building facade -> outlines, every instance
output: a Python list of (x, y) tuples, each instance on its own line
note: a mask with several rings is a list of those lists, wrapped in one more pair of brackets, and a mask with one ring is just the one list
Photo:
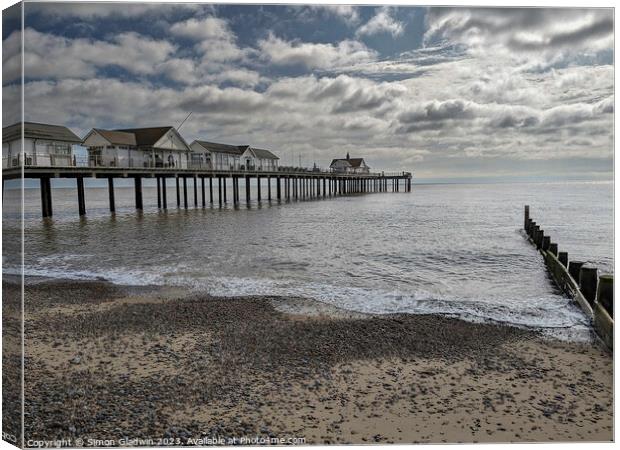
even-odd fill
[(351, 158), (348, 152), (346, 158), (338, 159), (333, 159), (330, 165), (330, 169), (335, 172), (340, 173), (351, 173), (362, 174), (370, 172), (370, 168), (365, 162), (363, 158)]
[(249, 145), (237, 146), (198, 140), (194, 140), (190, 146), (192, 150), (191, 161), (192, 167), (211, 169), (214, 170), (226, 170), (241, 171), (245, 170), (256, 171), (277, 171), (279, 158), (269, 150), (259, 149), (253, 148)]
[(190, 156), (191, 150), (189, 146), (174, 127), (162, 127), (140, 128), (112, 130), (92, 129), (84, 139), (84, 146), (88, 148), (89, 160), (89, 165), (94, 166), (119, 167), (149, 167), (186, 168), (190, 167)]
[[(32, 166), (70, 166), (75, 165), (74, 156), (74, 147), (81, 144), (81, 139), (65, 126), (28, 122), (22, 122), (3, 128), (2, 145), (3, 168), (14, 167), (23, 165)], [(22, 128), (23, 130), (23, 141), (22, 138)]]

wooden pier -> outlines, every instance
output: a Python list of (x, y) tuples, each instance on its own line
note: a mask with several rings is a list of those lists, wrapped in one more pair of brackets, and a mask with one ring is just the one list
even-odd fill
[(81, 217), (87, 212), (84, 188), (84, 178), (108, 179), (109, 207), (112, 214), (116, 210), (114, 190), (114, 179), (134, 179), (135, 207), (139, 210), (143, 209), (142, 179), (156, 179), (158, 209), (168, 209), (168, 179), (174, 179), (176, 190), (176, 207), (189, 208), (189, 200), (187, 181), (190, 177), (193, 181), (193, 194), (191, 199), (193, 207), (216, 203), (221, 207), (227, 204), (227, 187), (231, 182), (233, 193), (233, 205), (240, 205), (239, 179), (245, 179), (245, 203), (250, 204), (252, 197), (253, 185), (257, 202), (264, 200), (261, 184), (263, 180), (267, 181), (267, 200), (285, 201), (314, 199), (354, 194), (388, 192), (411, 192), (412, 173), (408, 172), (390, 173), (348, 173), (309, 171), (225, 171), (197, 169), (143, 168), (26, 166), (3, 169), (3, 180), (26, 178), (39, 179), (40, 185), (42, 212), (42, 217), (52, 217), (53, 212), (51, 178), (67, 178), (76, 180), (78, 212)]

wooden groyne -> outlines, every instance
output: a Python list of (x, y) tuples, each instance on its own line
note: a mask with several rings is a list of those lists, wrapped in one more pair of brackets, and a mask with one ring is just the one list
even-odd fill
[(78, 167), (59, 167), (27, 166), (3, 169), (3, 188), (5, 180), (24, 178), (40, 179), (41, 209), (43, 218), (53, 215), (51, 178), (70, 178), (76, 180), (76, 187), (78, 210), (80, 216), (86, 215), (86, 203), (84, 185), (84, 178), (94, 178), (107, 179), (109, 194), (109, 206), (111, 213), (115, 212), (114, 180), (118, 178), (133, 179), (135, 192), (135, 206), (138, 211), (143, 209), (142, 179), (156, 179), (158, 209), (168, 209), (168, 180), (172, 179), (176, 188), (176, 208), (188, 208), (188, 178), (193, 181), (193, 207), (217, 204), (221, 207), (228, 203), (227, 186), (232, 186), (233, 194), (232, 203), (237, 207), (240, 203), (239, 179), (245, 179), (245, 203), (250, 204), (252, 197), (252, 184), (255, 185), (255, 199), (259, 202), (266, 198), (261, 190), (261, 182), (266, 181), (267, 187), (266, 199), (286, 202), (296, 200), (306, 200), (353, 194), (383, 192), (411, 192), (412, 172), (384, 173), (350, 173), (309, 171), (241, 171), (194, 169), (152, 168)]
[(579, 261), (569, 261), (568, 253), (559, 251), (557, 243), (551, 241), (551, 237), (545, 233), (541, 226), (530, 218), (530, 208), (527, 204), (524, 209), (524, 228), (529, 240), (540, 252), (553, 279), (558, 287), (567, 295), (575, 300), (589, 318), (597, 334), (609, 349), (613, 349), (613, 331), (614, 327), (613, 314), (613, 275), (604, 274), (599, 275), (597, 268), (590, 264)]

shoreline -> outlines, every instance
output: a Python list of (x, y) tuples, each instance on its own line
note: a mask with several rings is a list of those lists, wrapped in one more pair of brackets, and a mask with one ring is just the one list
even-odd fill
[[(569, 343), (541, 337), (539, 332), (503, 325), (470, 322), (436, 315), (398, 314), (382, 316), (353, 313), (305, 299), (274, 297), (209, 297), (174, 288), (118, 286), (107, 282), (44, 280), (26, 284), (26, 439), (70, 438), (117, 439), (125, 437), (189, 439), (252, 436), (305, 437), (305, 443), (353, 443), (610, 441), (613, 436), (613, 360), (598, 344)], [(4, 292), (9, 294), (19, 287), (4, 279)]]

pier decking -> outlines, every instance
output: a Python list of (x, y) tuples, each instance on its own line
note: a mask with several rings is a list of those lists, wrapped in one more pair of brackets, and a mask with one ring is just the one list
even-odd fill
[[(40, 166), (24, 166), (3, 169), (3, 180), (25, 178), (40, 179), (40, 185), (42, 212), (42, 217), (51, 217), (53, 214), (51, 178), (72, 178), (76, 180), (78, 207), (79, 216), (86, 215), (86, 206), (84, 190), (84, 178), (108, 179), (109, 207), (111, 212), (115, 212), (114, 178), (134, 179), (136, 209), (143, 210), (142, 189), (142, 180), (156, 178), (158, 209), (168, 209), (168, 179), (174, 179), (176, 190), (176, 206), (188, 208), (188, 193), (187, 178), (193, 179), (193, 206), (217, 203), (221, 207), (228, 203), (227, 194), (228, 181), (232, 182), (234, 206), (240, 204), (239, 179), (245, 179), (245, 201), (249, 204), (252, 198), (252, 184), (255, 184), (256, 200), (262, 201), (261, 180), (267, 180), (267, 200), (287, 201), (303, 199), (310, 199), (361, 193), (392, 192), (411, 192), (412, 172), (383, 173), (345, 173), (308, 170), (309, 171), (243, 171), (146, 167), (142, 168), (116, 167)], [(197, 193), (200, 179), (200, 197)]]

